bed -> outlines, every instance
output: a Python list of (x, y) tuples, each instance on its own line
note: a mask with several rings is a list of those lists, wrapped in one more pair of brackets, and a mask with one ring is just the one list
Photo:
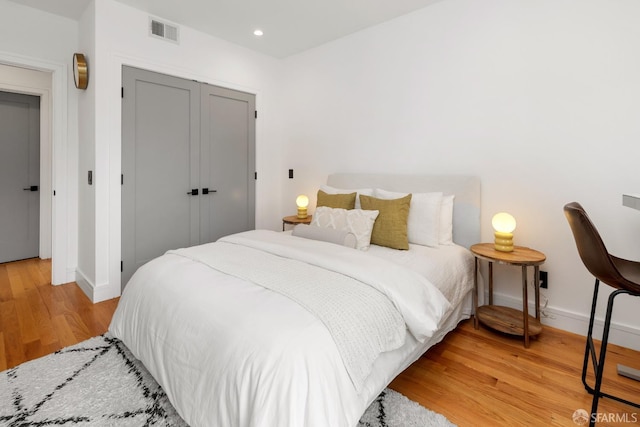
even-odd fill
[(358, 189), (357, 197), (371, 189), (376, 196), (384, 193), (390, 204), (397, 194), (411, 194), (417, 207), (420, 195), (439, 193), (453, 204), (449, 225), (450, 243), (429, 245), (410, 243), (405, 251), (374, 244), (363, 250), (285, 232), (255, 230), (224, 237), (218, 242), (171, 251), (141, 267), (126, 286), (109, 329), (141, 361), (167, 393), (168, 398), (185, 421), (192, 426), (317, 426), (354, 427), (367, 407), (394, 378), (471, 314), (474, 260), (467, 248), (479, 240), (480, 184), (477, 177), (346, 174), (332, 174), (323, 188), (336, 190), (333, 194), (345, 194)]

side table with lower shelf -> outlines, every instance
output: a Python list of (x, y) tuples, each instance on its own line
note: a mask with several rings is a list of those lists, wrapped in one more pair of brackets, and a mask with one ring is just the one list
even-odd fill
[(282, 230), (285, 231), (285, 225), (287, 224), (291, 225), (304, 224), (310, 224), (312, 220), (312, 215), (308, 215), (308, 216), (304, 218), (300, 218), (295, 215), (291, 215), (293, 216), (286, 216), (282, 218)]
[[(524, 346), (528, 348), (530, 336), (538, 335), (542, 330), (540, 319), (539, 266), (546, 260), (546, 256), (541, 252), (525, 247), (515, 246), (513, 252), (504, 252), (496, 250), (493, 243), (478, 243), (469, 248), (475, 257), (474, 296), (474, 328), (479, 329), (479, 322), (491, 328), (505, 333), (524, 337)], [(522, 272), (523, 311), (493, 304), (493, 262), (506, 265), (521, 266)], [(488, 261), (489, 297), (489, 304), (478, 307), (478, 269), (480, 260)], [(530, 266), (534, 267), (535, 311), (535, 318), (528, 314), (528, 273), (526, 269)]]

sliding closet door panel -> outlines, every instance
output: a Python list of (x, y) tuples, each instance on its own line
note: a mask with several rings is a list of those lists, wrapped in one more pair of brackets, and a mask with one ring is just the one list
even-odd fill
[(199, 151), (200, 91), (198, 83), (129, 67), (123, 67), (123, 131), (122, 164), (123, 175), (122, 190), (122, 249), (123, 263), (122, 286), (141, 265), (171, 249), (191, 246), (199, 243), (199, 197), (187, 193), (199, 187)]
[(201, 197), (201, 238), (203, 242), (214, 241), (223, 236), (255, 228), (255, 95), (209, 85), (202, 85), (201, 162), (201, 187), (209, 189), (209, 194)]

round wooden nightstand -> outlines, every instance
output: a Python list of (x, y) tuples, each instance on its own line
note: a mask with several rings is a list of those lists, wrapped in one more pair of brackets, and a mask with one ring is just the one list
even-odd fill
[(291, 216), (286, 216), (282, 218), (283, 225), (282, 223), (282, 227), (284, 232), (285, 230), (285, 225), (288, 224), (292, 225), (303, 224), (310, 224), (312, 220), (312, 215), (310, 215), (305, 218), (298, 218), (296, 214)]
[[(546, 256), (541, 252), (525, 247), (515, 246), (513, 252), (503, 252), (495, 250), (493, 243), (482, 243), (471, 246), (470, 250), (475, 255), (474, 298), (474, 325), (477, 330), (480, 322), (491, 328), (508, 334), (524, 336), (524, 346), (529, 348), (529, 337), (537, 335), (543, 330), (540, 321), (539, 267), (545, 262)], [(522, 271), (523, 311), (501, 306), (493, 305), (493, 262), (521, 267)], [(478, 308), (478, 267), (479, 260), (489, 261), (489, 304)], [(528, 310), (527, 269), (530, 265), (534, 267), (535, 311), (535, 318), (529, 315)]]

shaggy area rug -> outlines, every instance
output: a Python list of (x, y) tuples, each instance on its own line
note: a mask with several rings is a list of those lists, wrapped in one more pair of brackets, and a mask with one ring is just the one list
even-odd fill
[[(123, 343), (108, 334), (91, 339), (0, 373), (0, 426), (104, 426), (127, 427), (151, 426), (156, 427), (183, 427), (187, 426), (174, 409), (162, 389), (140, 362), (129, 351)], [(359, 425), (369, 427), (430, 427), (449, 427), (454, 426), (446, 418), (423, 407), (391, 389), (385, 389), (367, 410), (361, 419)]]

